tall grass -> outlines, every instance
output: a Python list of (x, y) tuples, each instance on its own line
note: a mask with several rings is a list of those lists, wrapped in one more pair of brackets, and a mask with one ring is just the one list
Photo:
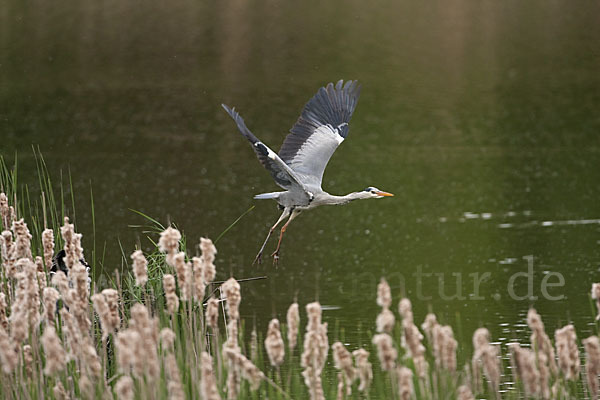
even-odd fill
[[(305, 399), (396, 398), (400, 399), (551, 398), (597, 397), (600, 368), (600, 340), (595, 336), (579, 341), (571, 324), (557, 331), (554, 342), (546, 332), (541, 317), (532, 308), (527, 319), (532, 333), (530, 346), (511, 344), (503, 349), (496, 345), (485, 327), (473, 332), (473, 351), (467, 343), (457, 343), (452, 326), (440, 324), (433, 313), (416, 319), (409, 299), (396, 299), (384, 279), (372, 293), (382, 311), (364, 331), (372, 340), (372, 347), (362, 348), (343, 344), (343, 328), (337, 324), (332, 330), (322, 321), (320, 303), (291, 304), (285, 321), (272, 320), (266, 333), (249, 330), (238, 312), (246, 283), (231, 278), (225, 282), (214, 282), (216, 250), (212, 241), (203, 237), (200, 243), (190, 243), (179, 230), (146, 216), (148, 238), (155, 248), (146, 254), (137, 249), (122, 249), (130, 268), (114, 273), (105, 288), (87, 284), (88, 273), (82, 264), (81, 237), (66, 216), (75, 212), (72, 190), (53, 187), (43, 158), (37, 157), (40, 198), (32, 198), (27, 188), (17, 182), (17, 165), (9, 166), (0, 158), (0, 197), (2, 265), (0, 276), (0, 396), (10, 399), (56, 398), (191, 399)], [(68, 274), (50, 274), (48, 257), (63, 247)], [(585, 358), (580, 355), (581, 344), (585, 345)], [(457, 358), (457, 349), (468, 353)], [(94, 266), (95, 252), (88, 259)], [(469, 360), (460, 366), (457, 359)], [(54, 239), (52, 251), (49, 231)]]

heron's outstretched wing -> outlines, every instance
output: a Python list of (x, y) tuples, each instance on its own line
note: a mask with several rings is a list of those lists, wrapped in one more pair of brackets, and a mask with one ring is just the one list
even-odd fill
[(281, 187), (288, 190), (292, 189), (294, 186), (299, 187), (311, 196), (311, 194), (297, 175), (279, 156), (263, 143), (247, 128), (243, 119), (234, 108), (230, 108), (226, 105), (222, 104), (223, 107), (236, 123), (239, 130), (251, 143), (256, 154), (259, 160), (263, 165), (271, 174), (276, 183)]
[(360, 92), (360, 87), (356, 81), (348, 81), (344, 84), (341, 79), (335, 86), (331, 83), (321, 88), (305, 106), (301, 115), (286, 137), (278, 154), (298, 175), (305, 177), (304, 182), (312, 187), (315, 186), (320, 188), (324, 170), (333, 153), (346, 137), (349, 130), (348, 124), (356, 106)]

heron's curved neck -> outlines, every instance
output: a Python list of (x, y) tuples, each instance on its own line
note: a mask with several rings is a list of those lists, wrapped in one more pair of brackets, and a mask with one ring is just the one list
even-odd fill
[(362, 199), (366, 199), (372, 197), (366, 192), (362, 191), (360, 192), (353, 192), (343, 196), (339, 196), (328, 194), (329, 193), (324, 194), (323, 198), (319, 200), (319, 204), (328, 205), (342, 205), (354, 200)]

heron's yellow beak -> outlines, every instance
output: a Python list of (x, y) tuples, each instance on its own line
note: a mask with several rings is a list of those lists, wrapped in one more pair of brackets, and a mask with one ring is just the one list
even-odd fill
[(394, 195), (394, 194), (386, 192), (380, 191), (374, 193), (378, 194), (376, 195), (387, 197), (393, 197)]

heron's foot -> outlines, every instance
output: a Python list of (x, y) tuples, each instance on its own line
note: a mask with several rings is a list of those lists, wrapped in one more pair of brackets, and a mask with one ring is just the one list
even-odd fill
[(259, 266), (262, 262), (262, 251), (256, 255), (256, 256), (252, 264), (252, 265), (259, 264)]
[(277, 250), (271, 255), (273, 258), (273, 266), (277, 267), (278, 266), (279, 256), (279, 251)]

